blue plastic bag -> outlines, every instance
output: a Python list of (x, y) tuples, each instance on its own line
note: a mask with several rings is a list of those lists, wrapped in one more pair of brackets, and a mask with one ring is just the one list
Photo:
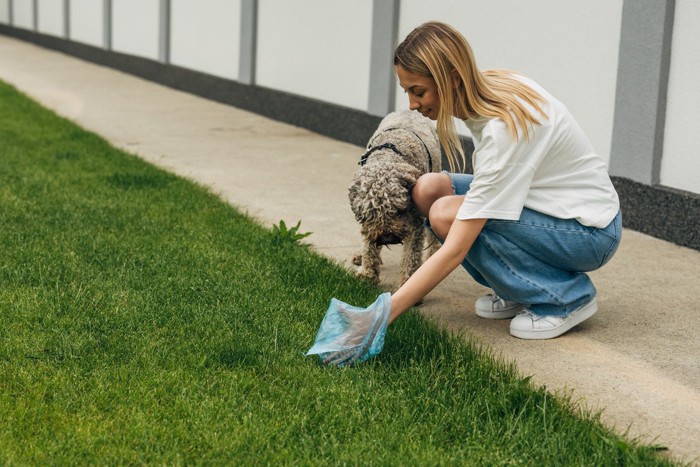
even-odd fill
[(331, 301), (317, 334), (314, 344), (305, 355), (317, 355), (327, 364), (339, 366), (344, 366), (364, 361), (380, 353), (383, 347), (391, 309), (391, 294), (388, 292), (380, 295), (374, 303), (366, 308), (355, 307), (334, 298)]

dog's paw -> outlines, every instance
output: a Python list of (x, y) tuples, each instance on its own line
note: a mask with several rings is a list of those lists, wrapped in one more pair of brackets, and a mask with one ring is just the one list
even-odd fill
[(379, 277), (378, 275), (364, 269), (361, 269), (357, 271), (357, 276), (360, 278), (368, 281), (375, 285), (379, 285)]
[(352, 256), (351, 262), (356, 266), (361, 266), (362, 262), (362, 254), (360, 251)]

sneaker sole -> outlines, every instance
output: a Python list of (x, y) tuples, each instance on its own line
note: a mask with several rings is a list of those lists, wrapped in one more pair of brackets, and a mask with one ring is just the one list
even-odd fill
[(561, 324), (554, 328), (543, 330), (524, 331), (511, 329), (510, 334), (515, 337), (528, 340), (549, 339), (556, 338), (592, 316), (596, 313), (598, 309), (595, 297), (592, 301), (571, 313), (567, 319)]
[(523, 311), (525, 307), (524, 305), (520, 305), (512, 308), (495, 312), (491, 310), (476, 309), (476, 315), (483, 318), (490, 319), (508, 319), (512, 318), (516, 316)]

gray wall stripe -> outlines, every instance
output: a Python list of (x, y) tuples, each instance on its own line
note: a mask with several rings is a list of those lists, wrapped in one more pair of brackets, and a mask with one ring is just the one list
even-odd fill
[(241, 7), (240, 43), (239, 68), (239, 81), (245, 84), (254, 84), (255, 80), (257, 44), (257, 30), (258, 0), (241, 0)]
[(400, 0), (373, 0), (373, 7), (370, 73), (369, 93), (367, 109), (369, 113), (378, 116), (383, 116), (395, 109), (395, 79), (392, 59), (398, 33), (399, 13)]
[(13, 0), (8, 0), (7, 6), (8, 22), (9, 25), (14, 25), (13, 10)]
[(64, 38), (70, 38), (70, 0), (64, 0), (64, 14), (63, 33)]
[(614, 119), (609, 173), (649, 185), (659, 184), (665, 125), (666, 104), (675, 0), (624, 0), (623, 6)]
[(159, 15), (159, 60), (163, 63), (170, 63), (170, 41), (171, 9), (171, 4), (170, 0), (160, 0)]
[(103, 0), (103, 47), (107, 50), (112, 50), (112, 0)]

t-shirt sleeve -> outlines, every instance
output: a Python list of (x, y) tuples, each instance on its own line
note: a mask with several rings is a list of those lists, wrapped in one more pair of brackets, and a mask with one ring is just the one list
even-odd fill
[(495, 118), (484, 129), (481, 140), (475, 149), (473, 158), (474, 178), (456, 217), (461, 220), (484, 218), (511, 220), (519, 219), (527, 197), (539, 159), (540, 148), (522, 139), (516, 142), (512, 139), (504, 122)]

